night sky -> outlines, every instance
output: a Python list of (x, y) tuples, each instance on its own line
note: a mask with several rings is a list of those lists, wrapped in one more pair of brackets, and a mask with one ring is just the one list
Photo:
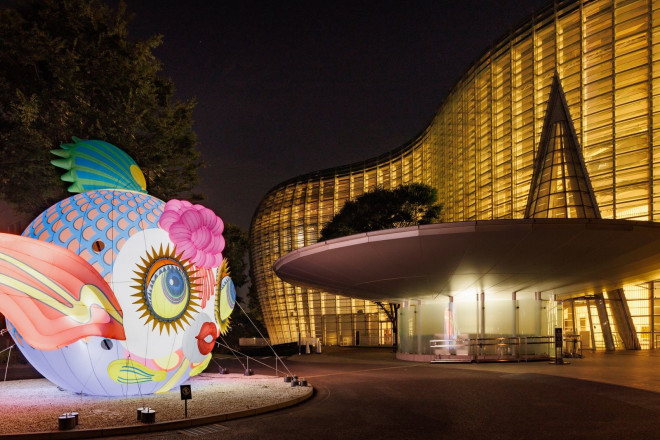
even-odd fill
[(448, 92), (473, 61), (500, 38), (547, 4), (549, 0), (321, 1), (206, 1), (126, 0), (129, 10), (136, 14), (129, 33), (136, 39), (162, 33), (165, 41), (155, 54), (164, 64), (164, 74), (173, 78), (179, 99), (194, 98), (199, 102), (193, 116), (204, 163), (199, 190), (207, 196), (204, 203), (226, 221), (247, 228), (258, 204), (267, 191), (282, 181), (305, 173), (371, 158), (408, 142), (426, 127)]

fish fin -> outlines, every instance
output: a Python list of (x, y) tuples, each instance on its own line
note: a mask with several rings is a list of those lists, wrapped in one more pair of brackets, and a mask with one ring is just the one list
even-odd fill
[(191, 365), (191, 370), (189, 374), (191, 376), (195, 376), (203, 372), (208, 366), (212, 358), (212, 354), (210, 352), (201, 363), (195, 365)]
[(125, 339), (122, 310), (110, 287), (100, 274), (86, 261), (68, 249), (32, 238), (0, 233), (0, 310), (14, 326), (21, 339), (34, 348), (42, 350), (54, 350), (89, 336), (98, 336), (121, 340)]
[(158, 382), (162, 381), (166, 378), (167, 374), (164, 370), (154, 370), (139, 362), (131, 359), (119, 359), (112, 362), (108, 365), (108, 375), (115, 381), (122, 384), (137, 384), (147, 382)]
[(67, 189), (71, 192), (83, 192), (100, 189), (117, 189), (146, 192), (146, 181), (142, 172), (133, 159), (119, 148), (109, 143), (98, 140), (83, 140), (73, 137), (74, 143), (62, 144), (60, 150), (51, 150), (52, 154), (62, 158), (51, 160), (52, 165), (68, 170), (61, 179), (68, 182), (75, 182)]

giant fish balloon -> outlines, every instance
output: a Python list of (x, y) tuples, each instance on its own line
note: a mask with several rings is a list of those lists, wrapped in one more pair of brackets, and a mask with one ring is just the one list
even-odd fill
[(126, 153), (105, 141), (74, 139), (74, 143), (62, 145), (62, 149), (53, 151), (59, 158), (52, 163), (67, 170), (61, 179), (72, 183), (68, 190), (77, 193), (49, 208), (31, 222), (22, 236), (0, 234), (0, 311), (7, 319), (7, 327), (22, 353), (43, 376), (64, 389), (91, 395), (122, 396), (165, 392), (204, 370), (210, 361), (216, 338), (227, 332), (236, 294), (222, 251), (224, 247), (223, 222), (210, 209), (179, 200), (162, 201), (147, 194), (145, 179), (139, 167)]

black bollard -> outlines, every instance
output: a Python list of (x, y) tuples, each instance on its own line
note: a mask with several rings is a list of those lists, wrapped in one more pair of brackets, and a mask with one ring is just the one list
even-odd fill
[(73, 415), (65, 413), (66, 414), (61, 415), (58, 420), (58, 429), (61, 430), (69, 430), (74, 428), (75, 426), (75, 418)]
[(142, 410), (142, 415), (141, 419), (142, 423), (148, 424), (152, 424), (155, 423), (156, 411), (150, 408), (146, 408)]

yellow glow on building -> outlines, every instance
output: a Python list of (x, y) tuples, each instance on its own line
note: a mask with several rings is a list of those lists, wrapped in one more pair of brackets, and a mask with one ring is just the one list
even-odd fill
[[(326, 344), (355, 344), (356, 331), (360, 333), (360, 345), (392, 344), (392, 327), (383, 310), (373, 303), (301, 288), (280, 281), (271, 268), (274, 262), (285, 253), (316, 242), (320, 230), (347, 201), (378, 186), (389, 188), (418, 181), (436, 187), (444, 207), (444, 221), (507, 219), (524, 217), (553, 76), (558, 75), (600, 214), (604, 218), (660, 221), (660, 3), (647, 0), (579, 0), (554, 3), (500, 41), (476, 61), (453, 88), (428, 127), (410, 143), (374, 159), (296, 177), (275, 187), (263, 198), (251, 225), (251, 264), (269, 334), (274, 343), (294, 341), (301, 337), (319, 337)], [(660, 305), (655, 312), (658, 294), (655, 282), (642, 286), (625, 286), (625, 291), (642, 349), (659, 346), (655, 340), (660, 331)], [(589, 320), (587, 303), (576, 304), (576, 315), (590, 330), (600, 325), (597, 314)], [(572, 320), (565, 308), (564, 323)]]

